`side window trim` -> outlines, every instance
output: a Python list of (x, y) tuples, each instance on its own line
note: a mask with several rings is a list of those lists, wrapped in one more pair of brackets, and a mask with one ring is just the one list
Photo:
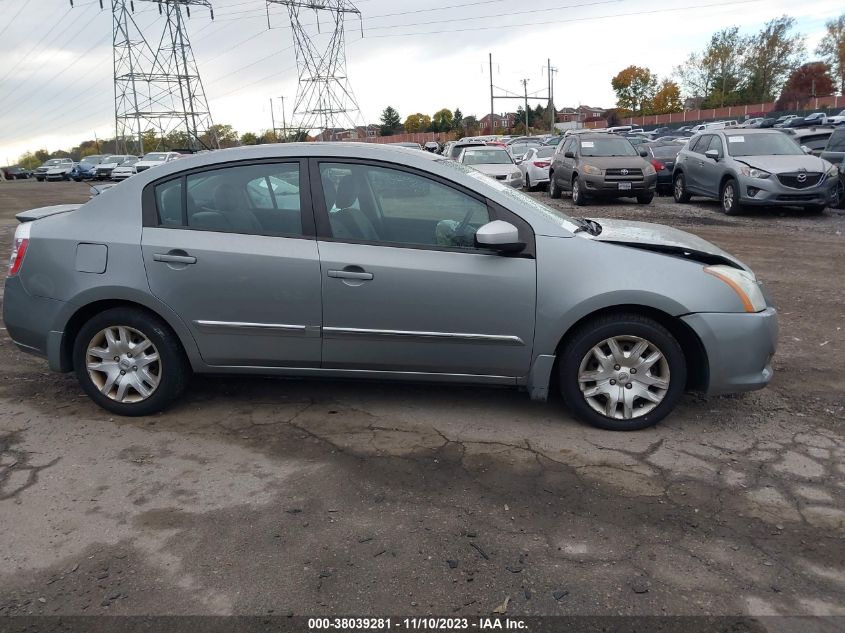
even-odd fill
[[(309, 162), (307, 158), (293, 157), (275, 157), (264, 159), (257, 159), (211, 164), (187, 170), (177, 174), (171, 174), (150, 182), (142, 189), (141, 202), (142, 228), (168, 228), (172, 230), (201, 231), (209, 232), (209, 229), (188, 226), (187, 211), (187, 176), (232, 167), (244, 167), (271, 164), (298, 164), (299, 177), (302, 235), (269, 232), (255, 233), (237, 233), (243, 235), (251, 235), (297, 239), (316, 239), (316, 226), (315, 211), (309, 174)], [(165, 227), (159, 221), (155, 190), (158, 186), (177, 179), (182, 180), (182, 226)]]

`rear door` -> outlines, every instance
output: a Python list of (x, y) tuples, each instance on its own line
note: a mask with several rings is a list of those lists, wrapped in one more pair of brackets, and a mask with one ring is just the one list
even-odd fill
[(321, 320), (320, 269), (306, 169), (299, 160), (238, 164), (195, 171), (148, 186), (144, 193), (143, 255), (151, 292), (176, 311), (190, 329), (207, 364), (221, 366), (318, 367), (320, 363), (320, 332)]

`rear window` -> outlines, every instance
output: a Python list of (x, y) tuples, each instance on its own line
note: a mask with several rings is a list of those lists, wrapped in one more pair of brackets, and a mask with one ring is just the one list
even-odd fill
[(826, 151), (841, 152), (845, 152), (845, 129), (838, 129), (832, 134), (829, 139), (826, 147)]

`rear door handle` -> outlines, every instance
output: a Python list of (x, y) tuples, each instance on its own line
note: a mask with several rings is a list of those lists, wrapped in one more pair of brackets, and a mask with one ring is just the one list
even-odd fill
[(197, 258), (186, 254), (164, 253), (155, 253), (153, 256), (154, 261), (168, 263), (190, 264), (194, 264), (197, 262)]
[(372, 280), (375, 276), (371, 273), (361, 271), (339, 270), (328, 270), (327, 274), (328, 277), (344, 279), (367, 280)]

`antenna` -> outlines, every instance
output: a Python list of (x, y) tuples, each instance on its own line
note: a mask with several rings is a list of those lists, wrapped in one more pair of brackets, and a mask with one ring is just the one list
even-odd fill
[[(287, 7), (293, 35), (298, 74), (298, 85), (293, 107), (292, 122), (287, 128), (306, 135), (317, 128), (334, 140), (334, 128), (356, 128), (361, 122), (360, 110), (346, 73), (346, 65), (344, 19), (348, 14), (357, 15), (360, 22), (361, 12), (348, 0), (266, 0), (268, 15), (271, 3)], [(314, 35), (309, 34), (300, 20), (302, 10), (315, 12), (318, 32)], [(315, 41), (318, 35), (328, 35), (328, 44), (319, 47)], [(320, 14), (328, 13), (330, 19), (321, 21)], [(331, 30), (326, 30), (326, 21)]]

